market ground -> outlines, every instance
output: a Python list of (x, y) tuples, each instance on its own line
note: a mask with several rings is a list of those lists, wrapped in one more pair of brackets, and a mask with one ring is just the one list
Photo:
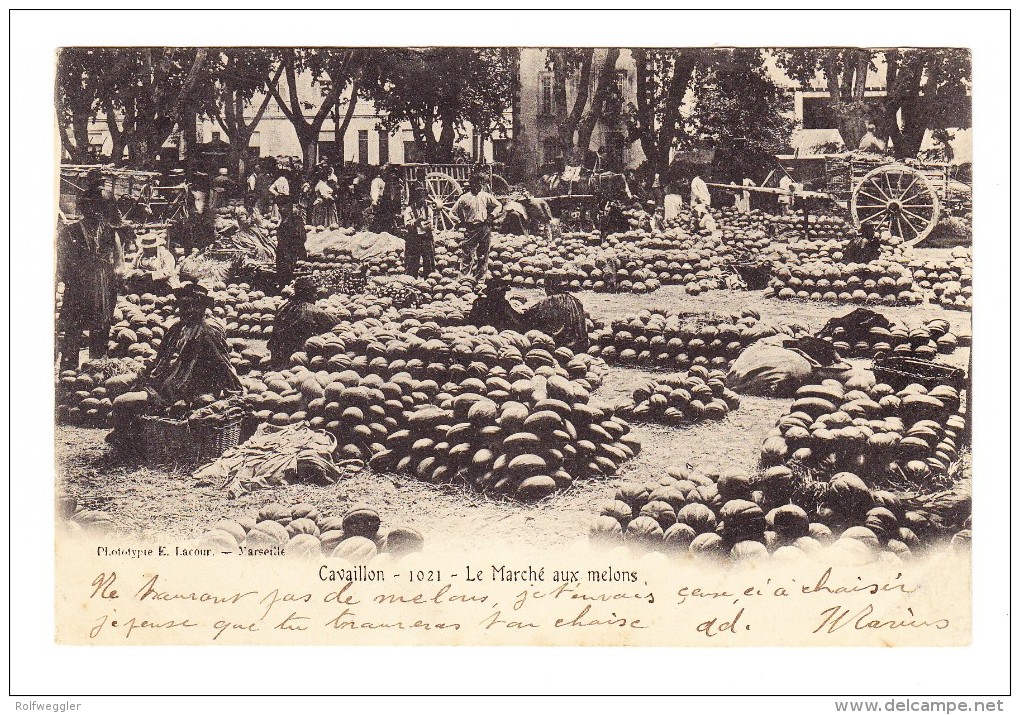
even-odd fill
[[(667, 467), (688, 464), (707, 470), (736, 466), (752, 471), (757, 463), (761, 439), (789, 405), (789, 400), (743, 396), (740, 407), (722, 420), (679, 429), (637, 424), (632, 428), (644, 446), (638, 457), (625, 464), (615, 479), (582, 482), (534, 506), (485, 496), (466, 485), (431, 485), (403, 475), (377, 474), (366, 469), (331, 487), (293, 486), (263, 490), (232, 500), (214, 489), (196, 487), (189, 473), (120, 463), (104, 441), (105, 430), (58, 426), (56, 432), (57, 492), (75, 497), (84, 508), (105, 510), (116, 516), (122, 528), (143, 535), (185, 539), (197, 536), (223, 518), (254, 516), (260, 507), (273, 501), (285, 504), (312, 503), (324, 514), (340, 516), (353, 505), (365, 504), (379, 511), (385, 526), (410, 525), (420, 529), (432, 543), (462, 543), (481, 538), (545, 547), (563, 545), (583, 535), (602, 502), (610, 498), (620, 482), (657, 480)], [(671, 285), (648, 295), (577, 294), (595, 319), (610, 320), (648, 308), (723, 315), (748, 307), (759, 311), (764, 321), (794, 321), (816, 331), (831, 317), (845, 314), (850, 308), (809, 301), (782, 301), (753, 292), (718, 290), (691, 297)], [(951, 322), (953, 332), (970, 334), (970, 314), (927, 304), (921, 306), (881, 308), (881, 313), (914, 325), (938, 316)], [(613, 367), (594, 397), (609, 401), (619, 400), (655, 374), (644, 370)], [(967, 366), (967, 348), (941, 358), (962, 368)], [(942, 252), (931, 248), (931, 259), (942, 258)], [(530, 298), (536, 291), (521, 291), (514, 293)]]

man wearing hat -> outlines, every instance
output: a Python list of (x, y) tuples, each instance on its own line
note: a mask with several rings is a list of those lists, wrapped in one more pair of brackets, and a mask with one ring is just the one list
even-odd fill
[(502, 205), (490, 194), (482, 190), (481, 178), (476, 174), (469, 179), (467, 190), (457, 200), (452, 209), (452, 213), (464, 230), (464, 239), (462, 246), (461, 275), (470, 276), (479, 281), (485, 276), (488, 264), (491, 239), (491, 222), (502, 213)]
[(405, 272), (412, 277), (418, 277), (420, 266), (424, 277), (435, 271), (435, 251), (432, 220), (432, 207), (428, 199), (428, 194), (424, 186), (416, 183), (412, 186), (410, 201), (403, 213), (403, 221), (405, 233)]
[(507, 299), (506, 295), (510, 288), (510, 284), (502, 278), (494, 276), (487, 281), (483, 293), (476, 298), (465, 320), (468, 325), (483, 326), (488, 325), (500, 330), (510, 330), (523, 331), (522, 313)]
[(58, 331), (63, 336), (59, 343), (61, 356), (60, 363), (61, 369), (77, 369), (84, 333), (88, 332), (89, 359), (95, 359), (107, 355), (109, 336), (118, 295), (126, 272), (122, 244), (117, 230), (111, 225), (105, 197), (100, 182), (92, 182), (80, 195), (77, 204), (81, 217), (79, 221), (61, 226), (58, 236), (58, 254), (57, 279), (64, 283), (63, 302), (57, 325)]
[(568, 293), (570, 276), (567, 272), (561, 269), (551, 269), (545, 275), (544, 280), (547, 297), (528, 308), (523, 317), (524, 324), (547, 334), (552, 337), (557, 346), (569, 348), (575, 352), (586, 352), (589, 346), (589, 339), (587, 325), (587, 315), (580, 300)]
[(146, 386), (168, 405), (183, 399), (189, 402), (202, 395), (220, 396), (226, 392), (241, 391), (241, 384), (232, 365), (224, 327), (221, 323), (206, 316), (206, 311), (215, 304), (206, 288), (199, 284), (186, 282), (174, 289), (180, 320), (169, 328), (163, 338), (152, 366), (144, 377)]
[(274, 369), (286, 367), (292, 354), (302, 350), (305, 342), (309, 338), (330, 331), (338, 322), (337, 317), (314, 304), (319, 289), (309, 276), (299, 276), (294, 280), (292, 296), (276, 312), (274, 320), (274, 330), (268, 341), (268, 346), (271, 356), (271, 365)]
[(173, 254), (166, 248), (162, 239), (155, 234), (149, 233), (141, 236), (138, 241), (139, 252), (132, 263), (132, 269), (128, 277), (132, 291), (138, 293), (150, 292), (162, 295), (167, 293), (177, 285), (175, 270), (176, 264)]

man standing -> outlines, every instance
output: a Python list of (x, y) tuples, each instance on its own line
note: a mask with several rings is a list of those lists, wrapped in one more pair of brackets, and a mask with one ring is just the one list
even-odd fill
[(452, 210), (453, 215), (464, 229), (464, 240), (462, 246), (461, 275), (473, 277), (477, 282), (484, 277), (487, 269), (491, 239), (491, 221), (502, 212), (502, 206), (492, 195), (482, 190), (480, 177), (474, 174), (469, 181), (467, 190), (459, 197)]
[(859, 143), (858, 149), (862, 151), (881, 154), (885, 152), (886, 148), (885, 142), (875, 135), (876, 126), (873, 122), (869, 122), (867, 126), (867, 130)]
[(691, 203), (692, 209), (698, 205), (702, 206), (706, 209), (710, 208), (711, 204), (711, 196), (706, 182), (699, 176), (695, 176), (691, 182)]
[[(306, 259), (307, 253), (305, 245), (306, 235), (304, 220), (290, 193), (288, 184), (287, 191), (279, 190), (275, 193), (275, 202), (280, 215), (280, 222), (277, 228), (277, 245), (276, 254), (277, 284), (281, 288), (290, 283), (298, 261)], [(281, 172), (281, 178), (286, 182), (286, 175)]]
[(220, 168), (217, 176), (211, 181), (210, 209), (215, 210), (227, 206), (233, 196), (235, 182), (229, 177), (227, 168)]
[(435, 271), (435, 251), (432, 221), (432, 212), (426, 189), (418, 183), (411, 188), (411, 199), (403, 214), (405, 233), (405, 272), (412, 277), (419, 277), (419, 268), (423, 269), (422, 275), (427, 276)]
[(58, 330), (63, 336), (60, 342), (60, 366), (62, 370), (78, 368), (80, 350), (85, 330), (89, 333), (88, 346), (90, 359), (96, 359), (107, 355), (109, 335), (120, 287), (126, 274), (122, 245), (117, 231), (110, 223), (107, 202), (98, 183), (83, 192), (77, 203), (82, 218), (77, 222), (61, 226), (58, 238), (58, 281), (65, 283), (63, 302), (58, 320)]

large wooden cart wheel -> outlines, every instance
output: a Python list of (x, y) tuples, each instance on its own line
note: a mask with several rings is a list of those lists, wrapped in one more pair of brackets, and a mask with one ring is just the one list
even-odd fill
[(923, 173), (900, 164), (891, 164), (875, 168), (865, 175), (854, 189), (852, 194), (851, 213), (856, 226), (871, 225), (880, 231), (886, 229), (902, 238), (906, 244), (913, 245), (924, 239), (936, 225), (941, 210), (937, 193)]
[(428, 172), (425, 177), (425, 187), (433, 207), (433, 226), (435, 230), (448, 230), (454, 228), (456, 224), (452, 211), (453, 206), (461, 194), (460, 184), (450, 176), (441, 172)]
[(493, 174), (491, 178), (491, 183), (490, 190), (495, 196), (504, 197), (509, 196), (511, 189), (509, 182), (499, 175)]

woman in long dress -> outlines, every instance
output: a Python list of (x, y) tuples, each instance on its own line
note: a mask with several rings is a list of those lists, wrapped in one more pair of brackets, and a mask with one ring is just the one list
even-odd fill
[(336, 199), (334, 189), (330, 184), (326, 175), (320, 173), (314, 187), (314, 193), (310, 225), (327, 227), (339, 223), (336, 205)]

